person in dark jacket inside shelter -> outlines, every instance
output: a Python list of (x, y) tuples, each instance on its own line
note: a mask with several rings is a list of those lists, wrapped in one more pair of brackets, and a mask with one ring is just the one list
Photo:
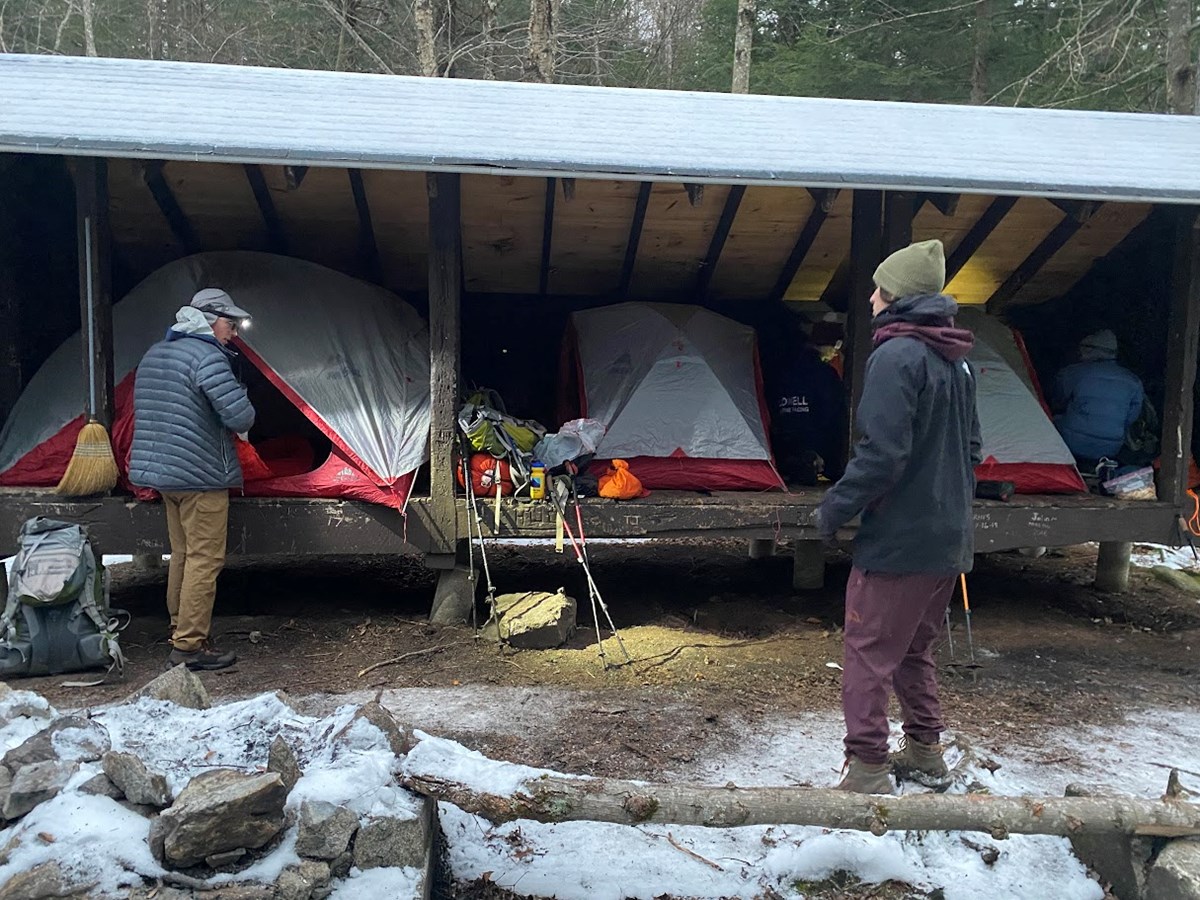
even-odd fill
[(1113, 332), (1105, 329), (1084, 337), (1079, 349), (1080, 361), (1061, 370), (1057, 376), (1051, 398), (1055, 424), (1083, 471), (1094, 471), (1100, 459), (1115, 459), (1125, 443), (1128, 430), (1141, 414), (1145, 397), (1144, 387), (1138, 376), (1117, 362), (1118, 342)]
[[(874, 349), (867, 361), (862, 396), (856, 414), (857, 442), (843, 478), (828, 490), (817, 513), (818, 530), (829, 541), (856, 516), (862, 516), (853, 545), (853, 566), (846, 590), (843, 691), (846, 765), (839, 789), (864, 793), (891, 793), (891, 772), (929, 784), (943, 783), (949, 776), (939, 741), (943, 726), (933, 649), (959, 574), (972, 570), (974, 468), (981, 460), (975, 373), (966, 358), (974, 343), (972, 332), (955, 327), (956, 301), (943, 294), (946, 261), (940, 240), (913, 243), (884, 259), (874, 274), (876, 289), (871, 297)], [(900, 703), (904, 733), (898, 751), (889, 755), (887, 708), (892, 690)]]
[(254, 425), (255, 411), (231, 364), (236, 353), (227, 346), (249, 317), (222, 289), (206, 288), (195, 293), (190, 305), (180, 309), (164, 340), (150, 347), (137, 369), (134, 390), (134, 433), (130, 463), (131, 483), (158, 491), (164, 501), (171, 552), (167, 593), (172, 648), (168, 661), (195, 670), (225, 669), (237, 660), (233, 653), (224, 653), (212, 645), (210, 632), (217, 578), (225, 562), (230, 489), (242, 486), (242, 473), (233, 442), (234, 433), (245, 434)]

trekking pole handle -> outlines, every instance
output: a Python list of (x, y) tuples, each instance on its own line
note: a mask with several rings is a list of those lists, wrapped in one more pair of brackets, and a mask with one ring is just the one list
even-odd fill
[(966, 577), (966, 573), (960, 573), (960, 581), (962, 590), (964, 610), (968, 612), (970, 611)]

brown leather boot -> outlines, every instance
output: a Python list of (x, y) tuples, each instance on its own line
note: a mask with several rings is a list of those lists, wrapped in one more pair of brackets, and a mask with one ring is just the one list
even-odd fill
[(890, 763), (871, 764), (863, 761), (852, 755), (848, 755), (842, 771), (842, 778), (836, 786), (836, 790), (867, 794), (892, 794), (894, 787), (891, 776), (892, 768)]
[(902, 735), (898, 750), (888, 755), (898, 779), (907, 779), (931, 788), (944, 788), (950, 783), (950, 772), (944, 760), (942, 744), (924, 743), (908, 735)]

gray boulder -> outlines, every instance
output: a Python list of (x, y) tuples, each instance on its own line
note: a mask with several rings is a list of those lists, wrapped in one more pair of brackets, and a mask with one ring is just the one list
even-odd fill
[(269, 752), (267, 770), (279, 774), (289, 794), (302, 775), (300, 767), (295, 754), (284, 738), (280, 735), (276, 735), (272, 742)]
[(110, 751), (104, 754), (103, 763), (104, 774), (120, 789), (126, 799), (134, 804), (162, 809), (171, 804), (172, 797), (165, 775), (150, 771), (138, 757), (129, 753)]
[(344, 750), (350, 743), (350, 736), (359, 722), (365, 721), (373, 725), (383, 733), (393, 754), (399, 757), (405, 756), (416, 744), (416, 740), (410, 728), (398, 722), (390, 712), (378, 702), (372, 701), (363, 705), (343, 728), (332, 738), (332, 743), (336, 746), (340, 745)]
[(560, 590), (555, 593), (539, 591), (499, 595), (495, 600), (497, 618), (488, 622), (483, 629), (485, 638), (493, 640), (500, 638), (518, 649), (550, 649), (563, 645), (576, 628), (577, 602)]
[(398, 866), (425, 867), (432, 841), (432, 801), (426, 800), (424, 812), (412, 818), (382, 817), (368, 818), (361, 824), (354, 842), (354, 864), (361, 870), (378, 867)]
[(126, 702), (131, 702), (144, 697), (171, 702), (182, 707), (201, 710), (208, 709), (212, 706), (211, 698), (199, 677), (181, 664), (165, 672), (128, 697)]
[(99, 773), (79, 786), (78, 790), (82, 793), (91, 795), (107, 797), (116, 800), (122, 800), (124, 796), (120, 788), (116, 786), (110, 778), (104, 773)]
[(1200, 841), (1180, 839), (1171, 841), (1161, 851), (1149, 871), (1143, 896), (1144, 900), (1200, 900)]
[(276, 883), (274, 900), (322, 900), (331, 893), (331, 871), (328, 863), (311, 860), (303, 860), (299, 866), (289, 867), (282, 872)]
[(10, 794), (13, 777), (11, 771), (0, 765), (0, 816)]
[(85, 898), (96, 884), (96, 880), (73, 874), (67, 874), (56, 861), (48, 861), (16, 874), (0, 887), (0, 900), (50, 900), (50, 898)]
[(10, 821), (26, 814), (40, 804), (56, 796), (66, 785), (78, 767), (78, 763), (49, 760), (24, 766), (14, 775), (10, 791), (3, 808), (3, 817)]
[(112, 746), (107, 732), (98, 722), (81, 717), (67, 716), (57, 720), (5, 754), (0, 763), (14, 772), (26, 765), (58, 759), (69, 761), (88, 762), (98, 760)]
[(297, 854), (303, 857), (325, 860), (335, 860), (346, 852), (359, 826), (357, 815), (350, 810), (324, 801), (305, 801), (300, 807), (296, 848)]
[(278, 773), (250, 775), (230, 770), (213, 770), (194, 777), (170, 806), (151, 824), (149, 842), (152, 853), (162, 864), (180, 868), (192, 866), (215, 854), (239, 848), (257, 849), (270, 841), (285, 827), (284, 807), (287, 791)]

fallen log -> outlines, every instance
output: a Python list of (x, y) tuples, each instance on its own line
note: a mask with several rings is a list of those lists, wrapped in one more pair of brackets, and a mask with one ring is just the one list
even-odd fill
[(829, 789), (773, 787), (703, 787), (549, 775), (529, 780), (509, 796), (478, 791), (468, 785), (424, 773), (408, 773), (401, 781), (409, 789), (498, 823), (524, 819), (546, 822), (593, 821), (625, 824), (670, 824), (718, 827), (787, 824), (870, 831), (879, 836), (891, 830), (984, 832), (999, 840), (1013, 834), (1083, 835), (1088, 834), (1116, 834), (1173, 838), (1200, 835), (1200, 806), (1178, 799), (1146, 800), (1127, 796), (1040, 798), (999, 796), (979, 793), (959, 794), (862, 795)]

